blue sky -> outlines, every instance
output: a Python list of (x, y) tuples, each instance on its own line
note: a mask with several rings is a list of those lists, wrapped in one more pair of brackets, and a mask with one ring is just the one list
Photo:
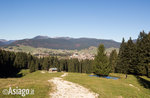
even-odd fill
[(0, 0), (0, 39), (7, 39), (9, 40), (16, 39), (31, 38), (38, 35), (44, 35), (52, 37), (60, 37), (65, 36), (77, 38), (82, 37), (86, 37), (102, 39), (112, 39), (116, 41), (121, 41), (123, 36), (127, 40), (130, 36), (134, 39), (138, 37), (139, 32), (143, 30), (146, 32), (150, 32), (150, 0)]

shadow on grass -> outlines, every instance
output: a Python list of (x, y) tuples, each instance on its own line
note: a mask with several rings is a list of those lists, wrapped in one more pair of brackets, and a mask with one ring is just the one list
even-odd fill
[(0, 78), (18, 78), (23, 77), (23, 74), (22, 73), (18, 73), (16, 74), (12, 74), (8, 76), (9, 75), (1, 75)]
[(150, 81), (146, 80), (147, 79), (142, 78), (139, 76), (135, 76), (140, 84), (141, 85), (145, 88), (150, 89)]
[(23, 77), (23, 74), (21, 73), (17, 74), (13, 77), (18, 78)]

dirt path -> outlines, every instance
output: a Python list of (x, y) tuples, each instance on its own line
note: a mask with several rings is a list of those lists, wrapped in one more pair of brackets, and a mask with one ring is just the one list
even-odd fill
[(56, 85), (55, 90), (55, 92), (51, 93), (50, 92), (50, 97), (53, 98), (98, 98), (98, 94), (97, 94), (93, 92), (91, 92), (87, 89), (82, 86), (79, 85), (68, 81), (63, 80), (62, 77), (64, 77), (68, 74), (66, 73), (65, 73), (59, 78), (60, 77), (56, 77), (51, 80), (48, 81), (51, 82)]

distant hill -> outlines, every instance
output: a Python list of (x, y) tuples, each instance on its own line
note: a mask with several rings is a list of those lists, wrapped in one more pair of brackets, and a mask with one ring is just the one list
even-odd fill
[(0, 42), (6, 42), (8, 40), (2, 39), (0, 39)]
[(31, 39), (29, 39), (19, 40), (14, 42), (10, 44), (9, 45), (9, 46), (13, 46), (22, 45), (31, 46), (37, 48), (41, 47), (43, 48), (58, 49), (67, 49), (72, 50), (76, 49), (80, 50), (83, 49), (91, 47), (89, 46), (93, 46), (97, 47), (100, 44), (104, 44), (106, 48), (112, 48), (110, 47), (118, 48), (120, 47), (120, 43), (112, 40), (97, 39), (93, 38), (74, 38), (64, 37), (50, 38), (46, 36), (38, 36)]
[(4, 43), (0, 41), (0, 46), (6, 45)]
[(8, 45), (14, 42), (16, 41), (14, 40), (10, 40), (8, 41), (4, 39), (0, 39), (0, 46), (3, 46)]
[(35, 37), (32, 39), (48, 39), (50, 37), (46, 36), (39, 36), (41, 35)]

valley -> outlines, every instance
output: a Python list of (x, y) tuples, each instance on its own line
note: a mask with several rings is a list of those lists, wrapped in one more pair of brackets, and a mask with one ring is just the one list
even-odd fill
[[(94, 59), (95, 54), (96, 56), (97, 51), (97, 47), (91, 46), (89, 48), (78, 50), (70, 50), (56, 49), (40, 48), (36, 48), (29, 46), (22, 45), (18, 45), (16, 46), (11, 46), (3, 47), (2, 49), (7, 51), (20, 52), (24, 52), (29, 53), (37, 57), (42, 57), (53, 56), (57, 56), (59, 58), (71, 58), (86, 59)], [(115, 48), (111, 47), (113, 48), (107, 48), (105, 52), (106, 52), (108, 56), (110, 55), (111, 51), (115, 49), (117, 52), (117, 53), (119, 52), (119, 48)]]

